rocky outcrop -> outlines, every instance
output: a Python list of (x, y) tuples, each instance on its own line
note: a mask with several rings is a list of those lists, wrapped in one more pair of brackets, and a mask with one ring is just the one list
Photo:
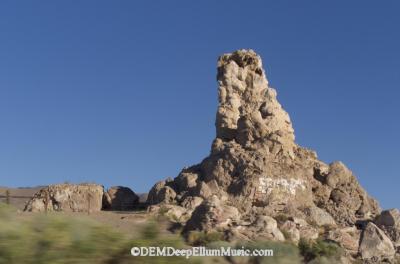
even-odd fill
[[(182, 223), (186, 232), (193, 230), (221, 230), (240, 239), (251, 239), (264, 238), (282, 240), (282, 230), (288, 239), (296, 243), (302, 238), (314, 240), (319, 237), (320, 230), (329, 227), (332, 232), (325, 235), (353, 253), (358, 251), (358, 240), (361, 231), (357, 229), (366, 226), (358, 224), (373, 220), (380, 212), (379, 204), (365, 192), (352, 172), (342, 162), (325, 163), (319, 160), (315, 152), (297, 145), (291, 120), (288, 114), (278, 101), (276, 90), (270, 87), (260, 58), (253, 50), (239, 50), (232, 53), (222, 55), (218, 60), (218, 105), (216, 117), (216, 137), (212, 144), (210, 154), (199, 164), (183, 169), (176, 178), (159, 182), (151, 189), (147, 202), (154, 205), (171, 204), (181, 206), (191, 213), (186, 223)], [(346, 228), (356, 228), (357, 231), (348, 233)], [(364, 242), (365, 247), (370, 244), (365, 237)]]
[(136, 208), (139, 202), (139, 196), (134, 193), (130, 188), (121, 186), (114, 186), (112, 187), (111, 187), (104, 193), (103, 198), (103, 209), (112, 210), (132, 210)]
[(353, 224), (360, 219), (369, 219), (379, 213), (377, 202), (368, 196), (358, 183), (354, 175), (340, 161), (328, 165), (317, 159), (315, 152), (298, 146), (295, 142), (294, 130), (289, 116), (278, 101), (276, 91), (269, 86), (262, 65), (261, 59), (253, 50), (240, 50), (233, 53), (222, 55), (218, 61), (218, 95), (219, 103), (216, 118), (216, 138), (213, 142), (210, 155), (199, 164), (183, 170), (176, 178), (157, 183), (149, 193), (148, 202), (152, 204), (175, 202), (179, 204), (188, 196), (206, 199), (214, 195), (220, 198), (226, 197), (228, 201), (236, 206), (242, 216), (252, 214), (256, 207), (266, 207), (272, 216), (285, 210), (306, 217), (302, 208), (311, 208), (312, 217), (316, 214), (329, 224)]
[(320, 207), (324, 209), (332, 215), (339, 224), (346, 225), (350, 225), (355, 224), (357, 220), (364, 219), (373, 219), (380, 211), (378, 203), (373, 199), (369, 197), (365, 191), (359, 184), (356, 178), (348, 168), (342, 162), (335, 162), (330, 164), (327, 171), (317, 171), (315, 177), (319, 180), (319, 184), (314, 182), (314, 202)]
[(29, 200), (24, 210), (33, 212), (56, 211), (85, 212), (89, 212), (100, 211), (102, 207), (103, 186), (96, 184), (56, 184), (44, 188), (37, 192), (31, 200)]

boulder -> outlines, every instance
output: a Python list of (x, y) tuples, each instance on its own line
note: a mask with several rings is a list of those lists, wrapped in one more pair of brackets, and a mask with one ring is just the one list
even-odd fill
[(375, 220), (375, 224), (385, 232), (389, 237), (392, 241), (394, 245), (397, 249), (398, 253), (400, 253), (400, 211), (397, 209), (389, 209), (391, 210), (386, 210), (381, 212), (381, 214), (377, 216)]
[(329, 213), (322, 209), (314, 206), (313, 207), (309, 207), (304, 209), (304, 212), (309, 222), (314, 224), (318, 226), (335, 226), (336, 224), (335, 220), (333, 218)]
[(29, 200), (24, 210), (34, 212), (54, 211), (77, 212), (91, 212), (100, 211), (102, 208), (102, 201), (104, 189), (102, 185), (84, 183), (86, 184), (60, 184), (50, 185), (42, 189), (33, 196), (33, 199)]
[(297, 229), (297, 225), (295, 222), (288, 220), (282, 224), (280, 228), (285, 236), (286, 239), (288, 239), (296, 244), (298, 244), (298, 243), (300, 239), (300, 232), (298, 228)]
[(208, 185), (204, 182), (203, 181), (199, 182), (197, 186), (196, 185), (195, 194), (196, 196), (200, 196), (201, 198), (205, 199), (209, 198), (212, 194), (212, 192)]
[(233, 222), (238, 221), (239, 217), (239, 212), (235, 207), (222, 204), (218, 197), (215, 195), (203, 201), (193, 212), (190, 219), (186, 222), (185, 231), (199, 230), (200, 231), (221, 230), (228, 229), (229, 225)]
[(363, 231), (361, 236), (361, 240), (359, 248), (359, 252), (362, 259), (368, 261), (373, 262), (380, 263), (386, 260), (389, 260), (393, 258), (395, 254), (395, 250), (393, 245), (390, 239), (386, 236), (384, 232), (371, 222), (369, 222)]
[(178, 191), (182, 191), (189, 190), (192, 188), (196, 187), (197, 183), (198, 175), (195, 173), (185, 172), (181, 172), (179, 176), (175, 178), (174, 183)]
[(182, 206), (191, 210), (193, 210), (202, 203), (203, 199), (203, 198), (195, 196), (188, 196), (181, 202)]
[(265, 216), (261, 215), (263, 216), (258, 216), (254, 224), (256, 237), (261, 238), (272, 240), (281, 241), (285, 241), (285, 238), (282, 232), (278, 229), (277, 222), (275, 219), (269, 216)]
[(176, 197), (176, 193), (174, 189), (171, 186), (171, 184), (172, 180), (167, 179), (167, 180), (156, 183), (152, 188), (148, 194), (147, 201), (147, 203), (151, 205), (155, 204), (164, 203), (170, 203), (174, 201)]
[(338, 161), (337, 161), (330, 164), (329, 168), (329, 172), (326, 177), (326, 184), (333, 189), (343, 184), (350, 183), (353, 177), (352, 173), (342, 162)]
[(131, 210), (135, 209), (139, 202), (139, 196), (134, 193), (130, 188), (121, 186), (113, 186), (108, 189), (104, 194), (103, 201), (103, 209), (116, 210)]
[(357, 252), (359, 247), (360, 231), (355, 228), (345, 228), (341, 229), (336, 229), (328, 231), (328, 233), (326, 237), (326, 239), (333, 241), (337, 243), (343, 248), (349, 251), (350, 252), (355, 253)]

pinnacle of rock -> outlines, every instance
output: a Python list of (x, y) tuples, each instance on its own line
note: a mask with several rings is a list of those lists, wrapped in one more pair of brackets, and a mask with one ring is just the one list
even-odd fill
[(275, 90), (268, 86), (268, 82), (263, 69), (261, 59), (253, 50), (239, 50), (232, 53), (222, 55), (218, 61), (218, 73), (217, 77), (218, 81), (219, 104), (216, 119), (216, 127), (217, 137), (225, 141), (234, 140), (244, 147), (255, 147), (266, 146), (272, 149), (278, 144), (287, 151), (292, 154), (295, 146), (294, 141), (294, 132), (289, 116), (282, 107), (276, 98), (277, 94)]
[[(312, 241), (319, 239), (333, 241), (345, 250), (347, 256), (353, 256), (367, 263), (380, 263), (392, 260), (400, 251), (400, 212), (396, 210), (381, 211), (377, 201), (370, 197), (361, 186), (352, 171), (339, 161), (327, 164), (319, 160), (315, 152), (297, 145), (290, 117), (277, 100), (277, 92), (269, 86), (260, 56), (252, 50), (240, 50), (220, 56), (218, 60), (218, 107), (216, 117), (216, 137), (212, 143), (210, 154), (198, 164), (184, 169), (173, 179), (169, 178), (156, 183), (147, 196), (148, 212), (162, 214), (181, 227), (185, 235), (193, 231), (220, 232), (226, 240), (241, 241), (263, 239), (279, 241), (289, 240), (297, 245), (301, 239)], [(105, 192), (102, 185), (84, 184), (76, 185), (65, 184), (48, 186), (40, 191), (28, 202), (25, 211), (97, 211), (101, 209), (122, 210), (126, 208), (125, 203), (132, 209), (138, 202), (139, 197), (129, 188), (116, 186)]]
[[(372, 220), (381, 212), (378, 203), (366, 193), (350, 170), (342, 162), (334, 162), (328, 165), (318, 159), (315, 152), (299, 146), (295, 142), (294, 130), (289, 116), (277, 100), (277, 93), (268, 83), (261, 59), (253, 50), (239, 50), (221, 56), (218, 60), (218, 108), (216, 116), (216, 137), (212, 144), (210, 155), (199, 164), (183, 169), (176, 178), (158, 182), (151, 190), (147, 201), (151, 205), (149, 211), (156, 212), (161, 208), (177, 222), (183, 226), (183, 232), (187, 233), (196, 230), (205, 232), (214, 231), (223, 232), (228, 240), (245, 240), (264, 239), (280, 241), (285, 240), (284, 231), (292, 242), (298, 243), (300, 239), (315, 240), (322, 236), (341, 245), (350, 255), (360, 250), (362, 258), (368, 259), (375, 243), (386, 247), (378, 252), (378, 261), (394, 255), (389, 238), (381, 239), (362, 231), (357, 224)], [(398, 228), (382, 227), (393, 241), (397, 241)], [(331, 231), (320, 235), (320, 228), (330, 227)], [(380, 222), (384, 222), (391, 217), (384, 216)]]

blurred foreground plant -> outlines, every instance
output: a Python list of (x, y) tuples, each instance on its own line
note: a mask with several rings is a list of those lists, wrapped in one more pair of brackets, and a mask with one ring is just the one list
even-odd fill
[(337, 245), (323, 241), (318, 241), (314, 243), (307, 243), (302, 240), (299, 246), (300, 251), (294, 244), (268, 241), (244, 242), (233, 242), (219, 241), (223, 238), (220, 233), (210, 233), (192, 232), (187, 240), (189, 244), (195, 246), (206, 246), (210, 248), (229, 247), (239, 249), (243, 247), (250, 249), (272, 249), (274, 254), (268, 257), (192, 257), (188, 259), (181, 257), (137, 257), (131, 256), (130, 251), (132, 247), (172, 247), (176, 249), (188, 248), (181, 237), (167, 232), (162, 226), (162, 222), (149, 220), (146, 225), (133, 227), (132, 230), (137, 230), (136, 234), (132, 237), (116, 232), (112, 228), (93, 221), (84, 216), (71, 217), (61, 213), (33, 214), (18, 213), (15, 209), (4, 204), (0, 203), (0, 264), (72, 264), (85, 263), (114, 264), (147, 263), (244, 263), (265, 264), (269, 263), (280, 264), (296, 264), (304, 263), (302, 259), (316, 263), (336, 263), (340, 250)]
[(188, 262), (182, 257), (134, 257), (130, 255), (130, 249), (134, 246), (171, 246), (179, 248), (184, 246), (181, 239), (176, 236), (160, 234), (156, 224), (152, 222), (142, 228), (140, 234), (133, 239), (115, 231), (111, 228), (84, 217), (77, 219), (60, 213), (38, 214), (31, 217), (27, 217), (8, 206), (0, 203), (0, 263), (14, 264), (64, 264), (87, 263), (147, 263)]

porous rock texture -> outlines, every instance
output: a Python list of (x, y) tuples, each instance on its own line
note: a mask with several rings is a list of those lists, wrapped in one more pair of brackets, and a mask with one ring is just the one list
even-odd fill
[[(262, 237), (274, 240), (282, 240), (282, 235), (275, 229), (276, 219), (288, 219), (277, 223), (276, 227), (284, 230), (294, 242), (298, 242), (299, 238), (316, 239), (320, 236), (329, 236), (349, 249), (352, 253), (357, 252), (360, 231), (347, 233), (344, 228), (361, 228), (366, 226), (358, 224), (370, 221), (380, 213), (379, 205), (360, 185), (352, 172), (342, 162), (325, 163), (319, 160), (315, 152), (297, 145), (290, 117), (278, 101), (276, 90), (269, 86), (261, 59), (253, 50), (240, 50), (218, 57), (218, 107), (216, 117), (216, 137), (212, 143), (210, 155), (199, 164), (183, 169), (176, 178), (163, 180), (154, 185), (149, 194), (147, 202), (151, 205), (150, 210), (154, 211), (166, 205), (173, 211), (179, 207), (180, 217), (173, 218), (184, 226), (184, 231), (199, 230), (207, 232), (214, 230), (222, 231), (233, 239), (256, 239)], [(327, 226), (336, 232), (321, 234), (317, 228)], [(187, 211), (181, 214), (183, 208)]]
[(93, 212), (102, 210), (103, 185), (84, 183), (86, 184), (60, 184), (50, 185), (42, 189), (34, 195), (32, 199), (29, 200), (24, 210), (34, 212), (55, 211), (78, 212)]

